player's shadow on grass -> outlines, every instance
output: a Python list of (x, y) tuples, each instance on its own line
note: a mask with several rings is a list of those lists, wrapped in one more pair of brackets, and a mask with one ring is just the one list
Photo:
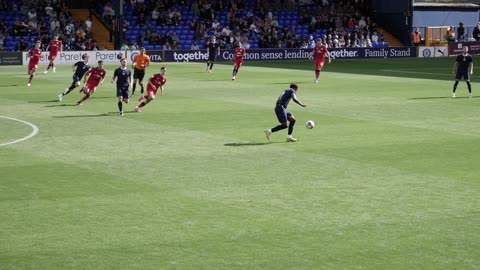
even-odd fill
[(282, 143), (280, 142), (247, 142), (243, 143), (225, 143), (224, 146), (252, 146), (267, 145), (277, 143)]
[(49, 103), (58, 102), (58, 99), (53, 99), (55, 100), (44, 100), (32, 101), (28, 101), (28, 103)]
[(53, 118), (73, 118), (90, 117), (98, 117), (111, 116), (113, 115), (108, 113), (104, 113), (102, 114), (98, 114), (82, 115), (69, 115), (57, 116), (53, 116)]
[[(76, 106), (75, 104), (71, 104), (61, 103), (62, 104), (50, 105), (44, 106), (47, 107), (61, 107), (72, 106)], [(57, 102), (59, 101), (57, 100), (56, 100)]]
[(11, 84), (13, 85), (0, 85), (0, 87), (16, 87), (21, 85)]
[[(450, 97), (452, 96), (443, 96), (439, 97), (422, 97), (414, 98), (410, 98), (410, 100), (416, 100), (433, 99), (460, 99), (469, 98), (468, 96), (462, 96), (458, 97), (458, 96), (455, 98)], [(472, 96), (471, 98), (476, 98), (480, 97), (480, 96)]]

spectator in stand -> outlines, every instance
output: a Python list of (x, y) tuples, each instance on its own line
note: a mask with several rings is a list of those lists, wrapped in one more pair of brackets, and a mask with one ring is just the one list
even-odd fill
[(16, 36), (23, 36), (27, 35), (28, 31), (28, 26), (24, 23), (26, 22), (21, 21), (20, 18), (17, 17), (13, 26), (13, 35)]
[(455, 40), (455, 31), (453, 26), (450, 26), (447, 31), (446, 36), (445, 34), (445, 39), (450, 42), (454, 42)]
[(163, 47), (164, 50), (172, 50), (172, 48), (170, 44), (170, 42), (169, 44), (168, 42), (164, 44)]
[(137, 41), (133, 41), (133, 43), (130, 47), (130, 50), (138, 50), (139, 48), (138, 43), (137, 45)]
[(58, 17), (54, 17), (50, 23), (50, 29), (53, 30), (57, 28), (57, 26), (60, 30), (60, 23), (57, 18)]
[(124, 41), (120, 49), (122, 51), (130, 50), (129, 46), (128, 46), (127, 42)]
[(472, 34), (473, 38), (477, 41), (480, 41), (480, 22), (478, 22), (476, 27), (473, 30)]
[(152, 20), (157, 21), (160, 16), (160, 12), (159, 12), (157, 7), (155, 7), (152, 11), (152, 12), (151, 16)]
[(45, 11), (45, 15), (50, 17), (52, 12), (53, 12), (54, 9), (53, 8), (51, 5), (51, 3), (47, 3), (47, 4), (44, 10)]
[(194, 16), (197, 17), (199, 16), (199, 4), (197, 0), (195, 0), (192, 2), (191, 9), (191, 10)]
[(375, 30), (371, 36), (371, 42), (376, 43), (377, 43), (379, 38), (376, 31)]
[(465, 30), (464, 25), (461, 21), (459, 24), (459, 27), (457, 29), (457, 37), (458, 41), (465, 41)]
[(93, 24), (92, 20), (90, 16), (87, 16), (87, 18), (85, 22), (85, 29), (89, 31), (91, 31), (92, 26)]
[(112, 10), (113, 10), (111, 6), (110, 1), (106, 1), (105, 5), (104, 6), (103, 13), (103, 17), (106, 22), (110, 22), (112, 18), (111, 13), (112, 15)]
[(0, 33), (4, 33), (2, 34), (7, 35), (10, 33), (8, 33), (8, 29), (5, 25), (3, 21), (0, 21)]
[(25, 39), (21, 38), (20, 39), (15, 47), (15, 51), (18, 52), (23, 52), (27, 51), (28, 47), (28, 45), (25, 41)]
[(194, 41), (191, 46), (190, 49), (193, 50), (199, 50), (200, 49), (198, 44), (197, 41)]
[(173, 40), (171, 36), (169, 31), (165, 32), (165, 33), (161, 40), (161, 44), (165, 44), (167, 43), (172, 44), (173, 42)]
[(178, 44), (179, 43), (179, 39), (175, 30), (172, 34), (171, 39), (172, 37), (172, 46), (173, 48), (173, 43), (177, 42), (176, 43)]
[(29, 20), (35, 20), (36, 22), (37, 18), (37, 14), (36, 11), (34, 7), (31, 7), (27, 14), (28, 21)]
[(136, 24), (139, 26), (145, 26), (146, 24), (146, 16), (145, 18), (144, 13), (142, 13), (137, 17)]
[(161, 38), (160, 34), (156, 33), (158, 32), (153, 32), (149, 41), (151, 43), (149, 44), (156, 45), (160, 45), (161, 43)]

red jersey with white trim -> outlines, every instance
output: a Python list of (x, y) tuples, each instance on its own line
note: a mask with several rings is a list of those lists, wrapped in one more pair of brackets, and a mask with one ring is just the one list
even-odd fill
[(50, 54), (55, 55), (56, 55), (61, 48), (62, 46), (62, 41), (58, 40), (51, 40), (49, 43), (49, 50)]
[(158, 89), (161, 85), (162, 87), (166, 82), (167, 80), (168, 79), (160, 74), (155, 74), (151, 76), (149, 80), (149, 84), (150, 84), (156, 88), (154, 89)]
[(328, 50), (327, 46), (323, 45), (316, 45), (313, 50), (315, 60), (320, 61), (324, 61), (325, 57), (328, 52)]
[(235, 60), (239, 60), (243, 59), (244, 55), (245, 57), (246, 52), (245, 48), (235, 48), (234, 52), (234, 56)]
[(91, 68), (87, 73), (91, 75), (90, 76), (88, 79), (87, 84), (92, 85), (98, 86), (98, 85), (103, 78), (104, 78), (106, 74), (106, 70), (102, 68), (103, 69), (96, 67), (95, 68)]
[(29, 64), (34, 65), (38, 65), (39, 62), (42, 55), (42, 50), (40, 49), (36, 49), (34, 48), (30, 50), (28, 54), (29, 54), (30, 59)]

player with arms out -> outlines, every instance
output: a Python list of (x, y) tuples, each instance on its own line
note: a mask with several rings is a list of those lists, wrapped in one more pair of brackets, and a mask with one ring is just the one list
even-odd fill
[(320, 73), (323, 67), (326, 55), (328, 58), (328, 62), (330, 65), (331, 61), (330, 54), (329, 54), (327, 46), (324, 44), (322, 44), (322, 40), (320, 38), (317, 40), (317, 44), (313, 49), (312, 53), (314, 58), (315, 64), (315, 79), (314, 83), (318, 83), (319, 77), (320, 77)]
[(145, 75), (145, 70), (150, 64), (150, 60), (149, 56), (145, 54), (145, 48), (141, 46), (140, 50), (140, 54), (135, 55), (132, 65), (133, 70), (134, 68), (133, 80), (133, 84), (131, 96), (134, 96), (134, 92), (135, 94), (137, 79), (141, 88), (141, 94), (145, 93), (144, 92), (143, 79)]
[(30, 76), (28, 81), (27, 86), (30, 86), (36, 71), (38, 67), (39, 62), (42, 55), (42, 51), (40, 48), (41, 44), (40, 40), (35, 43), (35, 47), (31, 49), (28, 53), (29, 58), (28, 71), (28, 75)]
[(242, 48), (241, 43), (239, 40), (237, 43), (237, 48), (235, 48), (234, 53), (233, 63), (234, 61), (234, 67), (232, 75), (232, 80), (235, 80), (239, 69), (243, 62), (244, 57), (246, 53), (246, 49), (244, 48)]
[(49, 49), (49, 54), (48, 58), (50, 62), (49, 63), (47, 69), (42, 73), (48, 73), (48, 71), (51, 67), (53, 70), (53, 72), (56, 72), (55, 65), (54, 67), (54, 62), (58, 54), (58, 52), (62, 53), (62, 41), (60, 40), (58, 40), (58, 35), (55, 35), (53, 40), (50, 41), (46, 49), (48, 51)]
[(164, 89), (163, 87), (166, 83), (167, 79), (165, 75), (167, 71), (166, 67), (161, 67), (160, 72), (160, 73), (152, 75), (149, 79), (149, 81), (147, 87), (147, 96), (146, 96), (142, 94), (138, 100), (139, 101), (140, 101), (145, 98), (145, 101), (141, 102), (138, 106), (134, 107), (136, 112), (140, 112), (140, 108), (141, 108), (145, 106), (150, 102), (155, 99), (157, 92), (158, 89), (160, 89), (160, 95), (163, 95)]
[(455, 98), (456, 96), (456, 89), (459, 81), (463, 77), (466, 82), (469, 92), (468, 97), (472, 97), (470, 77), (473, 73), (473, 57), (468, 53), (469, 47), (464, 45), (462, 54), (459, 54), (457, 57), (453, 67), (452, 73), (455, 74), (455, 82), (453, 88), (452, 97)]
[[(294, 127), (296, 120), (294, 116), (286, 109), (290, 101), (291, 100), (303, 107), (306, 107), (307, 105), (303, 103), (296, 97), (296, 93), (298, 90), (298, 84), (290, 84), (289, 88), (283, 91), (277, 100), (276, 105), (274, 110), (278, 120), (281, 124), (265, 131), (265, 133), (267, 140), (270, 140), (270, 135), (274, 132), (285, 129), (288, 127), (288, 131), (287, 142), (295, 142), (298, 140), (294, 138), (293, 139), (292, 135)], [(287, 126), (287, 121), (289, 123)]]
[(211, 41), (207, 44), (208, 56), (207, 66), (206, 71), (207, 73), (211, 73), (213, 68), (213, 65), (215, 61), (217, 55), (220, 55), (220, 50), (219, 45), (216, 41), (216, 36), (212, 36)]
[(106, 70), (104, 69), (103, 68), (103, 62), (104, 61), (100, 60), (97, 67), (89, 69), (89, 71), (85, 74), (84, 83), (86, 80), (86, 82), (85, 86), (79, 91), (85, 93), (85, 96), (75, 104), (78, 105), (76, 106), (80, 105), (86, 100), (93, 94), (94, 94), (98, 85), (103, 83), (106, 74)]
[(89, 64), (90, 57), (87, 53), (83, 55), (84, 61), (79, 61), (72, 65), (72, 68), (74, 72), (73, 79), (71, 86), (67, 88), (61, 93), (58, 96), (59, 101), (62, 101), (63, 97), (69, 93), (75, 88), (79, 86), (81, 84), (81, 80), (86, 72), (88, 72), (91, 68)]
[(132, 76), (131, 72), (127, 67), (127, 62), (126, 58), (122, 58), (120, 61), (121, 66), (115, 70), (112, 78), (111, 83), (114, 83), (115, 79), (117, 79), (116, 84), (117, 91), (116, 91), (118, 99), (118, 103), (119, 114), (123, 117), (123, 109), (122, 102), (128, 104), (129, 100), (129, 89), (132, 85)]

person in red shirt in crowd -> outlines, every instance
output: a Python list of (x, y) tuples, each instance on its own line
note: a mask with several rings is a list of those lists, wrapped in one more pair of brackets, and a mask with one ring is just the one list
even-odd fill
[(49, 63), (47, 69), (42, 73), (48, 73), (48, 71), (52, 66), (53, 72), (57, 72), (56, 71), (54, 64), (54, 61), (56, 58), (58, 54), (58, 52), (62, 52), (62, 41), (60, 40), (58, 40), (58, 35), (55, 35), (53, 40), (50, 41), (46, 49), (47, 52), (49, 49), (49, 54), (48, 58), (50, 62)]
[(325, 58), (326, 55), (328, 58), (328, 62), (330, 65), (331, 61), (330, 55), (328, 51), (327, 45), (323, 44), (321, 39), (317, 39), (317, 45), (313, 48), (313, 52), (312, 53), (314, 58), (315, 64), (315, 79), (314, 83), (318, 83), (319, 77), (324, 64)]
[(235, 80), (239, 69), (240, 69), (240, 67), (243, 62), (244, 57), (246, 53), (246, 49), (244, 47), (243, 49), (240, 41), (238, 41), (237, 44), (237, 46), (234, 51), (234, 58), (233, 56), (234, 67), (232, 75), (232, 80)]
[(39, 62), (42, 55), (42, 50), (40, 49), (41, 43), (41, 41), (37, 41), (35, 44), (35, 48), (32, 48), (28, 53), (30, 60), (29, 59), (28, 70), (28, 75), (30, 75), (27, 86), (30, 86), (36, 71), (38, 67)]
[[(84, 80), (84, 82), (87, 81), (85, 85), (80, 91), (82, 94), (82, 91), (85, 95), (83, 98), (76, 103), (77, 106), (80, 105), (92, 95), (96, 90), (97, 86), (102, 84), (106, 75), (106, 71), (103, 67), (103, 61), (101, 60), (99, 61), (98, 62), (98, 66), (94, 68), (90, 68), (85, 75)], [(88, 81), (87, 79), (88, 76)]]
[(166, 83), (167, 79), (165, 75), (167, 71), (166, 67), (161, 67), (160, 72), (160, 73), (152, 75), (149, 79), (147, 87), (147, 95), (142, 94), (138, 100), (139, 101), (143, 100), (141, 99), (146, 99), (146, 101), (141, 102), (138, 106), (134, 107), (136, 112), (140, 112), (140, 108), (144, 107), (145, 106), (150, 102), (155, 99), (156, 94), (158, 89), (160, 89), (160, 94), (162, 95), (164, 91), (163, 87)]

